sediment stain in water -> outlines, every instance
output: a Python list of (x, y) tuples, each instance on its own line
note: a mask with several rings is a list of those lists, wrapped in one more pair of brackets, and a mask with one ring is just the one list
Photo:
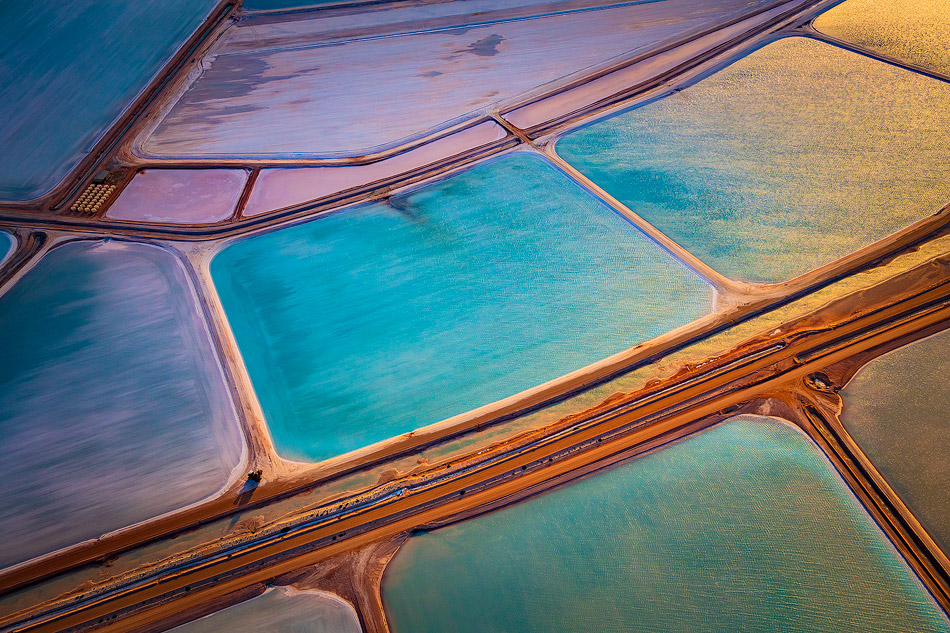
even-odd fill
[(558, 154), (646, 220), (720, 273), (736, 279), (758, 282), (781, 282), (829, 263), (934, 213), (950, 200), (950, 110), (944, 106), (950, 97), (950, 84), (888, 65), (816, 40), (796, 37), (774, 42), (680, 92), (582, 128), (557, 142)]
[(317, 460), (335, 456), (488, 404), (569, 372), (696, 319), (711, 308), (711, 288), (696, 275), (538, 156), (520, 153), (493, 160), (474, 169), (384, 203), (347, 210), (304, 224), (236, 242), (213, 259), (211, 273), (280, 454), (294, 459)]
[(552, 632), (669, 632), (726, 631), (807, 633), (950, 631), (946, 616), (814, 444), (801, 431), (773, 417), (741, 416), (601, 473), (490, 514), (410, 538), (390, 563), (383, 578), (382, 595), (393, 633), (480, 633), (486, 631)]
[(107, 129), (215, 7), (215, 0), (165, 0), (157, 3), (120, 0), (76, 0), (69, 2), (36, 2), (28, 0), (6, 0), (0, 4), (0, 148), (0, 199), (26, 200), (46, 193), (71, 171)]
[(281, 587), (269, 589), (262, 595), (169, 630), (170, 633), (361, 633), (361, 628), (355, 610), (340, 599), (329, 594)]
[(497, 34), (492, 34), (475, 41), (466, 48), (457, 50), (449, 59), (455, 59), (458, 54), (469, 53), (477, 56), (486, 57), (490, 57), (499, 54), (499, 45), (505, 40), (504, 36)]
[(232, 404), (205, 325), (197, 310), (187, 276), (176, 258), (158, 247), (110, 242), (75, 242), (54, 248), (0, 298), (0, 450), (5, 464), (0, 521), (0, 566), (10, 565), (103, 534), (201, 500), (223, 487), (242, 456), (242, 441)]
[(909, 63), (950, 76), (950, 4), (945, 0), (847, 0), (824, 13), (815, 20), (814, 27), (821, 32), (841, 40), (853, 43), (903, 62)]
[(950, 553), (950, 394), (947, 389), (947, 377), (950, 373), (950, 332), (943, 332), (888, 353), (872, 361), (861, 369), (841, 393), (844, 403), (840, 421), (944, 551)]

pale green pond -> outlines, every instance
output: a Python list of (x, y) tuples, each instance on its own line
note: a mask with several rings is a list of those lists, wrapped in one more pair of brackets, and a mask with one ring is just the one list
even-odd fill
[(485, 405), (575, 370), (696, 319), (711, 310), (712, 288), (605, 205), (590, 196), (541, 157), (518, 152), (389, 201), (343, 211), (303, 224), (239, 241), (215, 256), (210, 270), (279, 452), (290, 459), (317, 460), (332, 457)]
[(814, 444), (800, 430), (772, 417), (740, 416), (624, 464), (502, 510), (410, 538), (389, 564), (383, 580), (383, 597), (392, 633), (578, 632), (751, 633), (929, 632), (950, 630), (946, 616)]
[(842, 392), (844, 403), (840, 421), (946, 553), (950, 550), (950, 392), (947, 388), (947, 378), (950, 374), (950, 332), (943, 332), (881, 356), (862, 368)]
[(589, 125), (559, 140), (556, 152), (588, 177), (694, 255), (726, 276), (753, 282), (780, 282), (827, 264), (934, 213), (950, 201), (950, 85), (812, 39), (796, 37), (773, 42), (682, 91)]

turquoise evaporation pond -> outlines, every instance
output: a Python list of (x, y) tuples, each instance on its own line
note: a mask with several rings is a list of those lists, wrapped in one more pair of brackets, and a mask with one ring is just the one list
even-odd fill
[(492, 513), (410, 538), (387, 567), (382, 584), (383, 599), (392, 633), (579, 632), (679, 632), (892, 633), (949, 631), (950, 623), (913, 572), (848, 489), (818, 448), (798, 429), (773, 417), (739, 416), (703, 432), (567, 486)]
[(243, 439), (220, 366), (183, 265), (171, 253), (154, 246), (113, 241), (77, 241), (55, 247), (0, 296), (0, 455), (6, 465), (0, 497), (0, 567), (5, 567), (134, 524), (199, 501), (224, 488), (243, 455)]
[(138, 2), (126, 0), (75, 0), (68, 2), (37, 2), (33, 0), (5, 0), (0, 3), (0, 148), (0, 199), (26, 200), (45, 194), (69, 173), (115, 120), (210, 13), (216, 0), (163, 0), (159, 2)]
[(488, 404), (587, 365), (698, 318), (711, 310), (712, 287), (539, 156), (518, 152), (383, 203), (338, 212), (301, 225), (238, 241), (215, 257), (210, 265), (213, 279), (263, 409), (277, 450), (287, 458), (320, 461)]
[(944, 331), (888, 353), (872, 361), (861, 369), (842, 391), (843, 407), (840, 419), (847, 430), (934, 539), (944, 552), (950, 552), (950, 392), (947, 388), (947, 377), (950, 373), (950, 331)]
[(753, 282), (781, 282), (834, 261), (932, 214), (950, 201), (950, 83), (907, 71), (810, 38), (792, 37), (770, 43), (716, 73), (676, 93), (587, 126), (557, 141), (557, 153), (620, 201), (707, 264), (728, 277)]

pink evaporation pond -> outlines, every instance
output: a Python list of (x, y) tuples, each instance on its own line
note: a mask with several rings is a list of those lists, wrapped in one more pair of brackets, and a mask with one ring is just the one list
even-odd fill
[(139, 172), (106, 213), (106, 218), (122, 220), (180, 224), (201, 224), (218, 222), (230, 218), (234, 212), (248, 178), (247, 172), (239, 169), (152, 169)]
[(506, 132), (499, 124), (487, 121), (447, 136), (437, 139), (417, 148), (375, 163), (337, 167), (291, 168), (264, 169), (260, 172), (243, 213), (244, 217), (252, 217), (274, 210), (316, 199), (390, 177), (437, 162), (477, 147), (505, 138)]

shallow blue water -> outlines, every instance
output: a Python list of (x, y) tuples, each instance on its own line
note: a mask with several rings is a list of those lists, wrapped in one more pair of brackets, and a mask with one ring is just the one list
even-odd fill
[(216, 0), (164, 0), (160, 2), (136, 2), (125, 0), (72, 0), (65, 2), (38, 2), (30, 0), (5, 0), (0, 3), (0, 148), (0, 199), (23, 200), (38, 197), (56, 185), (75, 166), (139, 92), (209, 14)]
[(210, 269), (279, 452), (287, 457), (314, 460), (335, 456), (484, 405), (557, 377), (684, 324), (709, 311), (712, 288), (614, 212), (591, 197), (544, 160), (534, 155), (517, 154), (490, 161), (472, 170), (384, 203), (347, 210), (298, 226), (239, 241), (215, 257)]
[(950, 630), (950, 623), (904, 561), (847, 488), (817, 447), (800, 431), (771, 417), (741, 416), (618, 467), (488, 515), (410, 538), (390, 563), (383, 579), (383, 599), (393, 633), (579, 632), (750, 633), (930, 632)]
[(193, 300), (188, 279), (176, 258), (157, 247), (109, 242), (75, 242), (54, 248), (0, 298), (0, 451), (6, 467), (0, 499), (0, 568), (194, 503), (223, 487), (241, 457), (242, 441), (231, 402), (205, 328)]
[(827, 264), (931, 215), (950, 201), (950, 110), (943, 105), (950, 99), (950, 84), (807, 38), (793, 37), (773, 42), (707, 78), (672, 95), (597, 122), (564, 137), (556, 144), (557, 153), (604, 189), (707, 264), (727, 276), (745, 281), (780, 282)]

